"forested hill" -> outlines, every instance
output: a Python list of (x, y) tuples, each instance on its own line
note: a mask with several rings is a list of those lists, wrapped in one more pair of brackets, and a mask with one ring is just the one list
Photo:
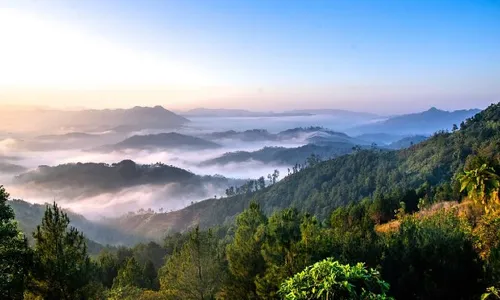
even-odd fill
[(455, 198), (458, 194), (459, 187), (453, 184), (453, 179), (466, 163), (469, 156), (476, 155), (499, 158), (500, 148), (500, 104), (497, 103), (464, 122), (456, 132), (437, 132), (428, 140), (404, 150), (395, 151), (363, 150), (318, 164), (286, 177), (278, 183), (257, 192), (220, 199), (211, 199), (197, 203), (175, 213), (159, 214), (152, 216), (134, 216), (135, 220), (120, 220), (120, 225), (133, 222), (143, 228), (150, 228), (162, 224), (168, 224), (167, 230), (181, 230), (198, 223), (203, 227), (215, 226), (230, 221), (247, 206), (252, 199), (256, 200), (267, 215), (276, 210), (292, 206), (315, 215), (323, 219), (336, 207), (361, 200), (366, 197), (371, 197), (402, 193), (409, 190), (416, 190), (430, 198), (449, 199)]
[[(85, 235), (90, 241), (94, 241), (103, 245), (123, 245), (130, 246), (145, 240), (137, 236), (130, 235), (96, 222), (92, 222), (80, 215), (67, 210), (66, 212), (70, 218), (72, 226), (85, 233)], [(20, 228), (31, 241), (32, 236), (31, 233), (35, 231), (36, 228), (40, 223), (44, 215), (46, 209), (46, 205), (37, 204), (33, 204), (20, 200), (13, 200), (8, 202), (13, 209)], [(92, 245), (92, 242), (89, 243), (89, 249)]]
[(145, 135), (134, 135), (116, 144), (97, 148), (98, 151), (116, 151), (130, 149), (160, 149), (164, 150), (169, 149), (173, 149), (196, 150), (213, 149), (221, 147), (221, 146), (215, 143), (196, 137), (181, 134), (173, 132)]
[(144, 185), (156, 185), (161, 186), (173, 183), (177, 184), (179, 193), (185, 190), (207, 196), (204, 186), (208, 184), (224, 189), (235, 183), (230, 179), (220, 176), (200, 176), (183, 169), (159, 163), (149, 165), (137, 164), (129, 159), (111, 165), (102, 163), (76, 163), (60, 165), (52, 167), (48, 166), (41, 166), (36, 170), (27, 172), (15, 177), (14, 182), (17, 186), (35, 189), (39, 192), (55, 193), (59, 195), (76, 201), (78, 196), (94, 196), (99, 194), (116, 192), (122, 189)]

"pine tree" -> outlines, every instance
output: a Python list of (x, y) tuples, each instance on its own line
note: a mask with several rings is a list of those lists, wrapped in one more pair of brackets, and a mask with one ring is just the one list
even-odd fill
[(27, 241), (23, 234), (19, 231), (14, 220), (14, 213), (12, 209), (7, 203), (9, 195), (1, 185), (0, 188), (0, 299), (22, 299), (26, 283), (27, 275), (32, 261), (31, 252), (28, 246)]
[(179, 252), (174, 253), (160, 271), (160, 283), (161, 287), (160, 291), (164, 294), (175, 299), (197, 299), (201, 300), (214, 299), (215, 295), (224, 279), (223, 256), (219, 249), (217, 241), (211, 231), (201, 232), (197, 226), (190, 234), (190, 239), (182, 248)]
[(55, 203), (47, 208), (41, 223), (33, 234), (35, 240), (34, 255), (34, 268), (33, 272), (34, 282), (33, 293), (40, 296), (45, 299), (82, 299), (86, 298), (86, 287), (91, 281), (94, 269), (88, 255), (84, 236), (73, 227), (68, 228), (70, 221), (67, 215)]
[(142, 269), (133, 256), (127, 260), (125, 265), (118, 271), (118, 275), (115, 279), (113, 283), (113, 289), (126, 287), (131, 286), (140, 288), (144, 288), (144, 278), (143, 274)]
[(237, 217), (237, 228), (233, 242), (227, 246), (227, 257), (231, 276), (229, 276), (228, 281), (224, 287), (220, 297), (228, 299), (257, 299), (256, 289), (254, 281), (257, 275), (261, 275), (265, 269), (265, 263), (260, 251), (262, 246), (263, 238), (262, 234), (258, 234), (264, 229), (267, 219), (256, 202), (252, 202), (247, 210)]
[(261, 276), (257, 276), (256, 283), (257, 292), (260, 299), (275, 299), (281, 283), (287, 278), (291, 277), (303, 267), (299, 255), (299, 247), (298, 242), (302, 239), (300, 228), (301, 220), (301, 216), (295, 208), (289, 208), (272, 215), (269, 219), (266, 229), (266, 235), (261, 252), (266, 263), (266, 268), (265, 273)]
[(159, 288), (159, 284), (157, 276), (157, 271), (152, 261), (148, 260), (144, 266), (143, 270), (144, 282), (144, 288), (152, 290), (158, 290)]

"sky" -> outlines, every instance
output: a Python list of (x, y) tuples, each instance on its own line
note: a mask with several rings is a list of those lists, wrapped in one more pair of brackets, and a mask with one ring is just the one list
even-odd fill
[(444, 109), (481, 108), (500, 100), (500, 0), (332, 1), (255, 0), (251, 1), (193, 0), (164, 1), (156, 0), (131, 1), (125, 0), (0, 0), (0, 104), (71, 108), (89, 107), (98, 108), (162, 105), (170, 109), (185, 110), (197, 107), (222, 108), (242, 108), (254, 110), (279, 110), (316, 108), (337, 108), (380, 113), (399, 113), (422, 110), (434, 106)]

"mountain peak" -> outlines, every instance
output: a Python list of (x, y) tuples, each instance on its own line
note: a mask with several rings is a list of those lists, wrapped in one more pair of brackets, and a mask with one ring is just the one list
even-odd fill
[(437, 108), (433, 106), (434, 107), (432, 107), (427, 111), (430, 112), (444, 112), (442, 110), (438, 109)]

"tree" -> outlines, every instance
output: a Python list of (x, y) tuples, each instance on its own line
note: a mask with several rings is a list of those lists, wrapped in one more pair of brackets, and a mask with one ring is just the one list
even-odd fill
[(321, 157), (313, 153), (307, 159), (307, 164), (309, 167), (313, 167), (319, 163), (321, 162)]
[(256, 276), (262, 274), (265, 269), (265, 263), (260, 251), (263, 240), (261, 232), (267, 221), (267, 219), (256, 202), (251, 202), (249, 208), (239, 215), (236, 222), (237, 227), (234, 239), (227, 247), (227, 258), (231, 275), (221, 294), (221, 298), (234, 299), (258, 299), (254, 281)]
[(262, 175), (261, 177), (259, 177), (258, 181), (259, 189), (261, 190), (265, 188), (265, 179)]
[(134, 300), (141, 299), (141, 295), (143, 294), (143, 290), (135, 286), (132, 286), (128, 285), (128, 286), (121, 287), (123, 286), (116, 287), (111, 290), (107, 292), (106, 299), (111, 300)]
[(272, 182), (274, 185), (277, 181), (280, 175), (280, 172), (276, 169), (271, 176), (272, 178)]
[(158, 290), (159, 288), (159, 284), (157, 276), (157, 271), (152, 261), (150, 259), (144, 266), (143, 270), (144, 282), (144, 288), (152, 290)]
[(145, 279), (143, 275), (142, 269), (133, 256), (127, 260), (125, 265), (118, 271), (118, 274), (113, 283), (113, 289), (122, 288), (130, 286), (141, 288), (145, 287)]
[(381, 273), (384, 279), (391, 284), (391, 294), (397, 299), (472, 299), (476, 295), (484, 290), (481, 281), (483, 277), (483, 264), (474, 248), (470, 225), (465, 220), (458, 217), (452, 212), (438, 211), (432, 215), (424, 216), (407, 216), (402, 219), (398, 231), (387, 235), (384, 240), (385, 244), (381, 264), (382, 268)]
[(45, 299), (80, 299), (85, 298), (87, 292), (85, 288), (91, 281), (93, 273), (93, 267), (87, 254), (87, 250), (84, 236), (73, 227), (68, 228), (70, 221), (67, 215), (54, 202), (52, 206), (47, 206), (42, 222), (33, 234), (35, 240), (34, 253), (34, 268), (33, 272), (34, 282), (33, 293), (40, 296)]
[(19, 230), (14, 220), (14, 213), (12, 209), (7, 203), (9, 195), (1, 185), (0, 188), (0, 299), (23, 299), (23, 294), (26, 284), (27, 275), (32, 261), (31, 252), (28, 246), (26, 238)]
[(223, 256), (219, 248), (216, 240), (211, 231), (205, 232), (200, 231), (198, 226), (190, 234), (189, 241), (184, 245), (180, 251), (171, 255), (164, 267), (160, 270), (160, 291), (166, 295), (175, 299), (198, 299), (200, 300), (213, 299), (220, 286), (224, 279)]
[(347, 299), (351, 300), (362, 299), (392, 299), (386, 295), (389, 289), (389, 285), (380, 278), (380, 274), (375, 269), (366, 269), (361, 262), (353, 266), (340, 264), (339, 262), (330, 258), (312, 265), (284, 282), (281, 286), (279, 293), (285, 300), (301, 300), (316, 299), (320, 300), (337, 299)]
[(111, 288), (114, 280), (118, 274), (118, 271), (120, 267), (117, 255), (114, 254), (105, 249), (99, 253), (97, 260), (99, 268), (100, 274), (100, 282), (107, 288)]
[(304, 267), (300, 265), (300, 261), (296, 259), (298, 255), (297, 242), (301, 240), (300, 224), (301, 220), (301, 216), (296, 209), (290, 208), (273, 214), (270, 218), (265, 231), (265, 241), (262, 246), (262, 254), (266, 263), (266, 272), (261, 276), (257, 276), (256, 283), (257, 292), (260, 298), (265, 299), (271, 299), (276, 297), (279, 289), (279, 285), (283, 280), (292, 276)]
[(500, 205), (499, 193), (500, 187), (500, 177), (495, 172), (494, 168), (485, 163), (477, 168), (470, 170), (466, 170), (463, 174), (458, 177), (461, 184), (461, 192), (467, 190), (469, 197), (477, 203), (481, 203), (484, 207), (486, 212), (497, 211)]

